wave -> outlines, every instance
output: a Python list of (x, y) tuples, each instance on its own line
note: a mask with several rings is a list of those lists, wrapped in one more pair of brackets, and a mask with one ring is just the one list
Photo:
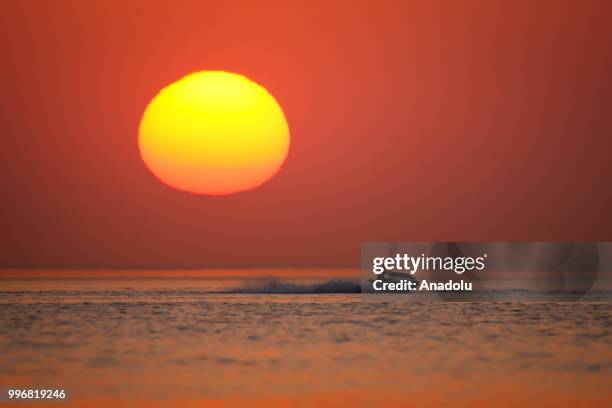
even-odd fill
[(361, 293), (361, 287), (360, 283), (352, 280), (340, 279), (335, 279), (319, 283), (305, 284), (299, 284), (286, 282), (273, 278), (263, 278), (253, 282), (246, 282), (243, 286), (229, 289), (217, 292), (227, 294), (334, 294)]

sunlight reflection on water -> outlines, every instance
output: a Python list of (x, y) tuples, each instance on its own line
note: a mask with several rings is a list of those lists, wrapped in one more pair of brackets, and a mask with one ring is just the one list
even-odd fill
[(516, 374), (516, 382), (522, 382), (520, 372), (527, 370), (553, 380), (555, 374), (566, 373), (598, 379), (609, 377), (612, 370), (612, 349), (610, 307), (608, 302), (553, 303), (549, 302), (527, 303), (509, 302), (457, 303), (422, 301), (390, 301), (364, 302), (359, 295), (331, 294), (278, 295), (270, 294), (206, 294), (202, 291), (232, 287), (236, 282), (157, 281), (79, 282), (68, 281), (63, 283), (16, 284), (0, 292), (0, 380), (8, 384), (19, 378), (29, 384), (61, 385), (84, 398), (98, 394), (115, 396), (221, 398), (236, 394), (261, 398), (280, 393), (318, 393), (358, 388), (409, 393), (415, 386), (415, 377), (434, 378), (442, 373), (454, 379), (481, 381)]

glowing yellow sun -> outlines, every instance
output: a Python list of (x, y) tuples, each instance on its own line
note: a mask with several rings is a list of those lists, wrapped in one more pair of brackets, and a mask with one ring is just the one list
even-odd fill
[(263, 184), (277, 172), (287, 156), (289, 145), (289, 131), (286, 119), (281, 108), (274, 98), (266, 89), (243, 76), (223, 71), (201, 71), (187, 76), (162, 89), (148, 105), (141, 120), (139, 131), (139, 144), (141, 156), (149, 169), (163, 182), (177, 189), (194, 193), (216, 195), (229, 194), (251, 189)]

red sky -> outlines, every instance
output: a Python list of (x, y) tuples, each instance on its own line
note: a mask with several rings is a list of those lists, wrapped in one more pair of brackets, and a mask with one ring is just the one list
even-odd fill
[[(612, 137), (612, 8), (607, 1), (498, 2), (494, 1), (400, 2), (155, 2), (5, 1), (0, 16), (2, 46), (0, 127), (2, 135), (0, 180), (2, 188), (0, 266), (95, 267), (357, 266), (361, 240), (612, 240), (612, 190), (610, 186)], [(158, 182), (146, 169), (137, 151), (137, 127), (145, 106), (160, 88), (188, 73), (203, 69), (222, 69), (244, 74), (266, 87), (278, 100), (288, 117), (292, 138), (288, 160), (279, 174), (258, 190), (227, 197), (196, 196), (176, 191)]]

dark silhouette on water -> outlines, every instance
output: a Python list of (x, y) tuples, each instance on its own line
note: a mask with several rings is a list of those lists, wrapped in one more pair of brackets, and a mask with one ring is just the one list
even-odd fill
[(342, 279), (334, 279), (318, 283), (300, 284), (287, 282), (274, 278), (263, 278), (246, 284), (241, 287), (220, 291), (215, 293), (238, 294), (320, 294), (361, 293), (361, 284), (357, 281)]

